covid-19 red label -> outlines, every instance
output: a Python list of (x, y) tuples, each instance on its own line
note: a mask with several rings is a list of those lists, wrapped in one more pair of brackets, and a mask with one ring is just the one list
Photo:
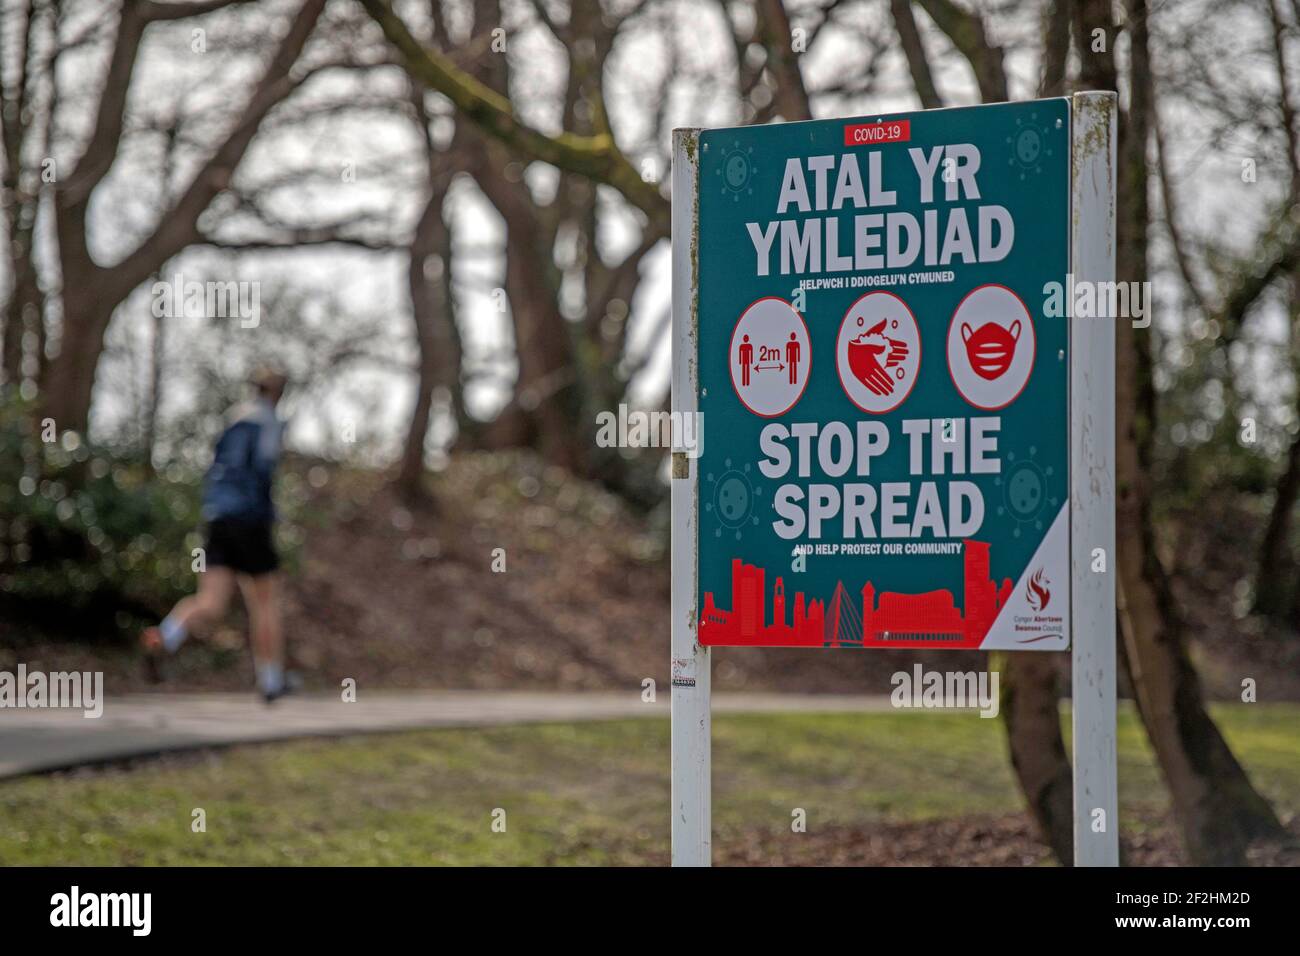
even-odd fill
[(871, 124), (855, 124), (844, 127), (844, 145), (849, 146), (868, 146), (910, 141), (910, 122), (905, 119)]

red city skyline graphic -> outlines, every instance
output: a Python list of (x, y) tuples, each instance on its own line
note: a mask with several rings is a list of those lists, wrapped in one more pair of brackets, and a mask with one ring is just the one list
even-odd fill
[(784, 579), (777, 576), (773, 591), (772, 614), (768, 619), (764, 569), (732, 558), (732, 611), (716, 606), (713, 591), (706, 592), (698, 636), (702, 645), (841, 647), (979, 647), (1014, 587), (1007, 577), (998, 588), (990, 577), (990, 544), (967, 539), (963, 544), (963, 611), (956, 608), (952, 591), (945, 589), (913, 594), (882, 592), (878, 595), (870, 580), (862, 586), (860, 608), (838, 580), (829, 604), (820, 600), (806, 601), (804, 592), (796, 592), (792, 617), (787, 621)]

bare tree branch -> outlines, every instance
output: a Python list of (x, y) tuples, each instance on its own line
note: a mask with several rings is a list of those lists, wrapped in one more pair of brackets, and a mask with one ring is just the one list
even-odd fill
[(644, 182), (607, 132), (585, 137), (566, 131), (550, 137), (518, 119), (509, 100), (459, 68), (444, 53), (423, 47), (393, 10), (388, 0), (359, 0), (399, 52), (409, 73), (428, 87), (446, 96), (468, 120), (518, 153), (614, 187), (633, 205), (653, 219), (666, 217), (669, 204), (655, 185)]
[(1040, 76), (1039, 95), (1043, 97), (1056, 97), (1064, 94), (1070, 42), (1070, 0), (1050, 0), (1044, 14), (1042, 65)]
[(113, 270), (114, 284), (129, 291), (141, 282), (160, 264), (199, 238), (198, 220), (215, 196), (228, 187), (236, 169), (252, 141), (263, 118), (296, 84), (291, 72), (325, 6), (326, 0), (305, 0), (257, 86), (238, 124), (194, 177), (171, 210), (161, 219), (152, 235)]
[(1177, 205), (1174, 194), (1167, 147), (1162, 123), (1157, 110), (1153, 110), (1152, 119), (1157, 147), (1157, 172), (1159, 176), (1162, 202), (1164, 209), (1164, 219), (1176, 262), (1185, 286), (1202, 316), (1211, 315), (1205, 296), (1199, 287), (1186, 246), (1186, 241), (1177, 220)]
[(916, 92), (924, 109), (941, 108), (944, 104), (935, 86), (929, 62), (911, 6), (911, 0), (890, 0), (890, 7), (898, 37), (906, 59)]
[(760, 37), (767, 52), (767, 65), (775, 81), (776, 87), (773, 106), (787, 122), (812, 119), (811, 107), (798, 60), (798, 54), (793, 51), (791, 24), (783, 0), (759, 0), (758, 8)]
[(250, 0), (200, 0), (192, 3), (172, 2), (161, 2), (161, 0), (136, 0), (141, 8), (141, 15), (146, 22), (154, 22), (169, 21), (203, 15), (224, 8), (250, 2)]
[(1229, 344), (1237, 337), (1247, 312), (1276, 279), (1292, 272), (1300, 266), (1300, 207), (1286, 202), (1281, 209), (1272, 226), (1259, 241), (1252, 261), (1243, 262), (1224, 296), (1219, 315), (1222, 343)]
[(916, 0), (919, 4), (971, 65), (983, 102), (1001, 102), (1009, 98), (1001, 48), (993, 44), (987, 36), (982, 19), (978, 13), (967, 11), (951, 0)]

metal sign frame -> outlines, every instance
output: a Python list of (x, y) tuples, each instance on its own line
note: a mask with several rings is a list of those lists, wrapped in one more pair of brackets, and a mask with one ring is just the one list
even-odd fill
[[(1070, 317), (1070, 389), (1072, 700), (1074, 768), (1074, 845), (1076, 866), (1118, 865), (1116, 742), (1114, 328), (1113, 319)], [(708, 866), (711, 861), (711, 701), (709, 648), (698, 644), (698, 583), (699, 459), (675, 450), (672, 457), (671, 628), (671, 687), (672, 861), (674, 866)], [(1109, 92), (1075, 93), (1071, 105), (1071, 269), (1075, 283), (1115, 281), (1117, 96)], [(672, 198), (672, 409), (675, 417), (698, 413), (699, 241), (699, 129), (677, 129), (673, 135)]]

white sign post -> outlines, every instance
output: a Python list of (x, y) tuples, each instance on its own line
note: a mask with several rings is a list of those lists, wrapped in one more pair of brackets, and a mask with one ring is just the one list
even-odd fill
[[(1074, 860), (1076, 866), (1118, 866), (1118, 842), (1116, 725), (1115, 376), (1115, 317), (1070, 317), (1071, 324), (1071, 596), (1074, 637), (1072, 644), (1072, 710), (1074, 773)], [(1117, 94), (1089, 91), (1072, 97), (1072, 211), (1071, 266), (1075, 283), (1090, 282), (1096, 291), (1115, 281)], [(1099, 304), (1111, 298), (1097, 294)]]
[[(672, 455), (671, 624), (671, 739), (672, 863), (676, 866), (709, 866), (711, 861), (711, 756), (710, 651), (698, 643), (698, 559), (695, 540), (699, 517), (698, 460), (675, 449)], [(672, 410), (675, 418), (696, 414), (698, 389), (697, 347), (698, 307), (696, 258), (698, 237), (698, 129), (678, 129), (673, 133), (672, 200)]]

